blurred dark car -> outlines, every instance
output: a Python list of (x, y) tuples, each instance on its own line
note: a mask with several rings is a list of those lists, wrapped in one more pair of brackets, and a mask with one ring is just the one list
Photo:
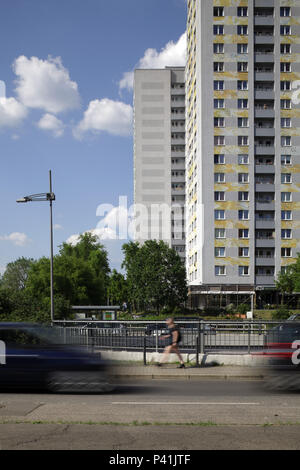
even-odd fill
[(145, 335), (150, 336), (154, 336), (158, 335), (158, 336), (167, 334), (168, 333), (166, 323), (159, 323), (155, 324), (150, 323), (152, 324), (148, 324), (145, 329)]
[[(198, 330), (199, 326), (199, 322), (204, 319), (197, 317), (199, 318), (193, 317), (183, 317), (177, 318), (178, 317), (174, 318), (174, 322), (179, 324), (179, 325), (182, 330), (190, 330), (188, 329)], [(216, 334), (216, 329), (212, 326), (206, 323), (204, 323), (204, 334)]]
[(82, 348), (74, 346), (67, 346), (63, 344), (61, 338), (55, 329), (32, 324), (18, 323), (0, 323), (0, 339), (5, 345), (6, 352), (5, 357), (5, 364), (0, 363), (0, 388), (14, 388), (46, 389), (55, 392), (101, 392), (110, 391), (114, 388), (109, 384), (107, 376), (108, 364), (101, 360), (100, 355), (89, 354)]
[(300, 350), (298, 354), (297, 352), (300, 345), (300, 322), (288, 320), (267, 331), (265, 345), (263, 355), (267, 360), (267, 364), (268, 370), (266, 374), (266, 384), (270, 389), (285, 390), (300, 390)]

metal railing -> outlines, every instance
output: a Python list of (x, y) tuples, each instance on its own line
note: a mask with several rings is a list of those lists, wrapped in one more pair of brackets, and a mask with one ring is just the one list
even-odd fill
[[(85, 346), (89, 349), (94, 350), (138, 351), (161, 352), (169, 342), (161, 338), (165, 333), (166, 327), (163, 322), (151, 321), (113, 321), (109, 322), (99, 321), (55, 321), (54, 326), (63, 343), (68, 344)], [(190, 353), (237, 353), (249, 353), (263, 349), (266, 343), (268, 334), (276, 329), (283, 322), (238, 320), (232, 321), (227, 320), (205, 321), (179, 321), (175, 323), (180, 327), (182, 340), (180, 344), (180, 351)]]

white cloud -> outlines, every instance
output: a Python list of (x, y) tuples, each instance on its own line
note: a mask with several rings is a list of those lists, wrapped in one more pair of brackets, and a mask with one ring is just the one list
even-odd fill
[(0, 266), (0, 275), (3, 275), (6, 270), (6, 266)]
[(47, 131), (51, 131), (55, 137), (60, 137), (63, 135), (64, 131), (64, 126), (63, 122), (53, 115), (48, 113), (47, 113), (42, 116), (42, 117), (37, 124), (38, 127), (43, 130)]
[(12, 233), (8, 235), (0, 236), (0, 240), (7, 241), (9, 241), (18, 246), (23, 246), (27, 244), (30, 240), (25, 233), (16, 232), (12, 232)]
[(85, 132), (91, 131), (95, 133), (106, 132), (113, 135), (126, 136), (131, 134), (132, 130), (133, 111), (132, 106), (119, 101), (114, 101), (106, 98), (101, 100), (96, 99), (90, 102), (87, 109), (84, 114), (83, 118), (76, 128), (74, 129), (73, 133), (75, 137), (80, 139)]
[[(150, 48), (146, 50), (143, 57), (139, 61), (136, 68), (147, 69), (157, 69), (164, 68), (167, 66), (185, 66), (186, 62), (186, 47), (187, 49), (186, 33), (183, 33), (177, 42), (171, 41), (166, 44), (160, 51), (155, 50), (157, 49)], [(125, 72), (122, 78), (119, 83), (120, 90), (125, 89), (132, 91), (133, 85), (134, 74), (132, 70), (131, 72)]]
[[(112, 229), (108, 227), (104, 227), (106, 228), (99, 228), (89, 230), (84, 232), (84, 234), (89, 233), (95, 236), (100, 240), (116, 240), (117, 236), (116, 232)], [(69, 237), (66, 242), (72, 245), (76, 245), (79, 241), (80, 235), (78, 234), (74, 234)]]
[(48, 57), (47, 61), (34, 57), (28, 58), (24, 56), (19, 56), (14, 62), (13, 67), (14, 71), (17, 76), (16, 85), (16, 92), (21, 102), (27, 107), (41, 109), (51, 113), (57, 113), (78, 107), (80, 102), (77, 83), (71, 80), (68, 71), (62, 64), (61, 58), (56, 58)]
[(53, 228), (55, 229), (53, 230), (61, 230), (64, 228), (59, 224), (54, 224)]
[(27, 111), (25, 107), (14, 98), (13, 97), (9, 98), (4, 97), (0, 97), (0, 127), (15, 127), (21, 124), (21, 122), (25, 119), (27, 115)]

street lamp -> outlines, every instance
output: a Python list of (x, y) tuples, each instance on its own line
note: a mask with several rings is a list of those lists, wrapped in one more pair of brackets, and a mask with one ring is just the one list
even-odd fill
[(50, 169), (49, 174), (50, 191), (46, 193), (42, 193), (26, 196), (17, 200), (16, 202), (19, 203), (35, 202), (44, 201), (49, 201), (50, 205), (50, 288), (51, 310), (51, 321), (53, 324), (54, 318), (54, 305), (53, 282), (53, 227), (52, 204), (55, 200), (55, 195), (52, 191), (52, 177)]

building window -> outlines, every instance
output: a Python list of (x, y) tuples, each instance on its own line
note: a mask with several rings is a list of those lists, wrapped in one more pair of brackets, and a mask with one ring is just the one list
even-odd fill
[(238, 109), (248, 109), (248, 99), (238, 99)]
[(249, 200), (249, 192), (244, 191), (240, 191), (239, 193), (238, 191), (238, 200), (242, 202), (250, 201)]
[(281, 62), (280, 67), (281, 72), (286, 73), (291, 72), (291, 63), (287, 62)]
[(291, 248), (281, 248), (281, 257), (290, 257), (292, 256), (292, 252)]
[(241, 183), (249, 183), (249, 173), (239, 173), (238, 176), (238, 182)]
[(291, 109), (291, 100), (289, 99), (281, 99), (280, 101), (281, 109)]
[(215, 173), (214, 177), (215, 183), (224, 183), (225, 181), (225, 174), (223, 173)]
[(290, 211), (281, 211), (281, 220), (292, 220), (292, 212)]
[(291, 45), (289, 44), (281, 44), (280, 48), (281, 50), (281, 54), (291, 54)]
[(224, 44), (222, 43), (214, 43), (213, 48), (215, 54), (223, 54), (224, 52)]
[[(217, 165), (221, 165), (225, 164), (225, 155), (223, 154), (215, 154), (214, 157), (214, 163)], [(225, 179), (225, 174), (224, 177)]]
[(215, 250), (215, 257), (225, 257), (225, 247), (216, 247)]
[(215, 220), (225, 220), (225, 211), (223, 210), (215, 210)]
[(292, 145), (292, 141), (290, 136), (282, 136), (281, 139), (281, 146), (284, 147), (290, 146)]
[(226, 267), (224, 266), (215, 266), (215, 275), (218, 276), (225, 276), (226, 274)]
[(214, 90), (219, 91), (223, 91), (224, 89), (224, 81), (220, 80), (214, 80)]
[(249, 229), (239, 229), (239, 239), (249, 239)]
[(249, 248), (247, 247), (239, 247), (239, 257), (249, 257)]
[(284, 166), (290, 166), (291, 164), (291, 155), (281, 155), (281, 165)]
[(237, 16), (240, 17), (247, 17), (248, 15), (248, 8), (246, 7), (238, 7), (237, 10)]
[(288, 25), (281, 25), (280, 28), (280, 34), (284, 36), (289, 35), (291, 35), (291, 27)]
[(238, 118), (238, 127), (241, 128), (245, 128), (249, 127), (249, 122), (248, 118)]
[(213, 9), (213, 13), (214, 17), (223, 17), (224, 15), (224, 7), (214, 7)]
[(214, 145), (217, 146), (224, 146), (225, 144), (225, 137), (223, 136), (215, 136), (214, 139)]
[(281, 183), (284, 184), (288, 184), (292, 182), (292, 179), (291, 174), (286, 173), (282, 173), (281, 176)]
[(214, 35), (224, 35), (224, 25), (214, 25), (213, 27), (213, 31)]
[(291, 8), (289, 7), (281, 7), (280, 10), (280, 16), (283, 17), (287, 17), (291, 16)]
[(282, 81), (280, 82), (281, 90), (282, 91), (290, 91), (291, 89), (291, 82), (289, 81)]
[(248, 26), (246, 25), (238, 25), (237, 30), (237, 34), (240, 35), (248, 35)]
[(218, 239), (225, 239), (226, 237), (225, 232), (225, 228), (219, 228), (215, 229), (215, 238)]
[(249, 144), (249, 137), (247, 136), (238, 136), (238, 145), (241, 146), (248, 146)]
[(240, 54), (247, 54), (248, 52), (248, 44), (237, 44), (237, 53)]
[(290, 128), (291, 126), (291, 118), (281, 118), (281, 127), (284, 128)]
[(214, 62), (214, 72), (221, 73), (219, 72), (224, 72), (224, 63), (222, 62)]
[(214, 108), (217, 109), (224, 109), (225, 107), (225, 100), (223, 99), (214, 99)]
[(226, 126), (225, 125), (225, 119), (222, 117), (215, 117), (214, 120), (214, 127), (218, 127), (218, 128)]
[(243, 91), (249, 90), (248, 89), (248, 81), (244, 80), (238, 80), (237, 85), (237, 89)]
[(239, 210), (238, 212), (239, 218), (239, 220), (249, 220), (249, 211), (247, 210)]
[(239, 154), (238, 157), (238, 164), (241, 165), (248, 165), (249, 163), (249, 155), (247, 154)]
[(293, 201), (292, 200), (292, 194), (289, 192), (282, 192), (281, 195), (281, 202), (285, 203)]
[(248, 62), (238, 62), (237, 64), (237, 68), (238, 72), (248, 72)]
[(292, 237), (292, 230), (290, 229), (282, 229), (281, 232), (281, 238), (284, 239), (291, 239)]
[(249, 267), (247, 266), (239, 266), (239, 276), (249, 276)]
[(225, 192), (221, 191), (217, 191), (214, 193), (214, 197), (215, 201), (225, 201)]

